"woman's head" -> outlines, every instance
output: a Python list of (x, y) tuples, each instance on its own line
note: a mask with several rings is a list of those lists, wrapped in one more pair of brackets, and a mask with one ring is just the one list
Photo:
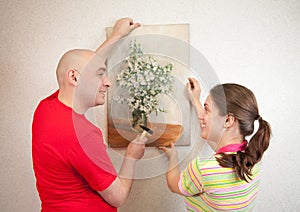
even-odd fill
[(216, 107), (220, 117), (232, 116), (235, 120), (243, 140), (247, 136), (253, 134), (255, 120), (259, 120), (259, 127), (256, 133), (252, 137), (244, 152), (239, 152), (236, 154), (228, 154), (221, 153), (217, 159), (220, 165), (222, 166), (235, 168), (238, 175), (241, 179), (246, 180), (251, 177), (251, 170), (256, 163), (260, 161), (265, 150), (268, 149), (271, 132), (269, 124), (260, 117), (256, 99), (252, 91), (243, 86), (236, 84), (228, 84), (218, 85), (211, 89), (209, 97), (212, 103)]
[(229, 84), (218, 85), (211, 89), (210, 93), (210, 97), (212, 101), (216, 106), (219, 112), (220, 116), (232, 115), (238, 122), (241, 135), (245, 138), (247, 136), (252, 134), (254, 130), (254, 121), (258, 118), (259, 114), (257, 103), (256, 99), (252, 91), (243, 86), (236, 84), (231, 84), (227, 83)]

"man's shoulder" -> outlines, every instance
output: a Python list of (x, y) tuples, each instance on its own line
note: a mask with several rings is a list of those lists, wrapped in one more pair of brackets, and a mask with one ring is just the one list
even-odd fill
[(64, 110), (64, 108), (60, 106), (59, 102), (57, 101), (58, 93), (58, 89), (57, 91), (40, 101), (35, 110), (34, 115), (34, 119), (51, 119), (51, 120), (58, 117), (65, 118), (66, 115), (69, 115), (69, 113), (65, 113), (70, 111), (66, 110)]
[(46, 102), (51, 101), (57, 98), (58, 96), (59, 90), (56, 91), (52, 94), (40, 101), (40, 104)]
[(37, 109), (56, 99), (58, 96), (58, 94), (59, 90), (56, 91), (50, 95), (45, 98), (41, 100), (37, 106)]

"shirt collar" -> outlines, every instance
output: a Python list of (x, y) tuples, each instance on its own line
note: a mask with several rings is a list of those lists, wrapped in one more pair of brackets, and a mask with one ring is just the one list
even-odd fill
[(236, 144), (230, 144), (222, 147), (215, 153), (217, 154), (227, 152), (233, 152), (244, 151), (248, 143), (247, 141), (243, 141), (242, 143)]

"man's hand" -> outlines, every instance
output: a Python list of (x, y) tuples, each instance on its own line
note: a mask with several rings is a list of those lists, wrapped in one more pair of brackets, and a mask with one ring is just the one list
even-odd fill
[(145, 143), (146, 143), (148, 139), (144, 137), (145, 138), (140, 138), (140, 136), (137, 136), (128, 146), (126, 152), (125, 157), (131, 159), (137, 160), (142, 158), (144, 154), (145, 148)]
[(119, 19), (115, 24), (113, 28), (113, 31), (110, 36), (119, 39), (127, 35), (133, 30), (141, 25), (140, 23), (134, 23), (132, 19), (130, 18), (121, 18), (123, 19)]
[(131, 31), (140, 26), (140, 23), (134, 23), (132, 19), (130, 18), (121, 18), (123, 19), (119, 19), (115, 24), (113, 28), (113, 31), (107, 39), (97, 48), (95, 52), (97, 53), (102, 51), (104, 49), (109, 47), (113, 47), (111, 46), (118, 41), (123, 37), (129, 34)]

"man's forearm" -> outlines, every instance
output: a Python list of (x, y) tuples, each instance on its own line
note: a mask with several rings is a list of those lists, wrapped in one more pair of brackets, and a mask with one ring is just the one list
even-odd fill
[(130, 192), (133, 181), (135, 169), (136, 160), (130, 158), (126, 158), (126, 156), (124, 159), (119, 173), (119, 177), (121, 181), (123, 186), (124, 186), (124, 190), (127, 195), (125, 196), (128, 196), (129, 192)]
[(110, 36), (97, 48), (95, 52), (96, 52), (96, 53), (101, 51), (105, 49), (110, 46), (111, 46), (121, 39), (123, 37), (116, 35), (112, 35)]
[(99, 192), (102, 197), (111, 205), (115, 207), (119, 207), (124, 204), (130, 192), (133, 181), (134, 172), (135, 166), (136, 161), (132, 159), (126, 158), (123, 161), (119, 175), (109, 188), (103, 191)]

